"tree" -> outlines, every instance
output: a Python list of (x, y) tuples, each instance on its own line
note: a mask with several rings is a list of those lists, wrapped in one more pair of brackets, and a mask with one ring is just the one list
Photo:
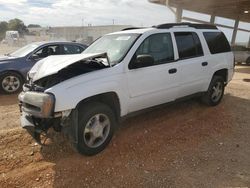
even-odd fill
[(8, 22), (8, 30), (14, 30), (18, 31), (20, 35), (25, 35), (23, 34), (28, 33), (28, 29), (27, 28), (24, 24), (22, 20), (16, 18), (11, 20)]
[(37, 24), (30, 24), (26, 27), (31, 28), (40, 28), (41, 26)]
[(0, 21), (0, 32), (5, 32), (8, 28), (8, 23), (6, 21), (2, 21), (1, 23)]
[(1, 23), (0, 21), (0, 40), (2, 40), (5, 36), (5, 34), (8, 28), (8, 23), (6, 21), (2, 21)]

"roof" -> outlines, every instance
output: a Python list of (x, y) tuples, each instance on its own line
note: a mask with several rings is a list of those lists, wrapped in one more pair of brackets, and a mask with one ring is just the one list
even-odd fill
[(33, 42), (33, 44), (35, 44), (39, 46), (41, 45), (48, 44), (76, 44), (86, 46), (85, 44), (80, 43), (76, 42), (64, 41), (41, 41), (39, 42)]
[[(149, 0), (150, 2), (159, 4), (166, 5), (173, 7), (179, 7), (183, 9), (202, 13), (209, 14), (209, 15), (213, 14), (220, 17), (223, 17), (231, 19), (239, 20), (245, 22), (250, 22), (250, 4), (250, 0)], [(249, 11), (248, 13), (245, 13), (245, 11)]]
[(186, 30), (189, 29), (194, 29), (211, 30), (218, 30), (216, 26), (211, 24), (195, 24), (187, 22), (182, 22), (184, 23), (167, 23), (146, 28), (128, 28), (124, 30), (108, 34), (108, 35), (119, 34), (141, 34), (153, 31), (153, 30), (170, 29), (182, 29)]
[(186, 26), (184, 27), (189, 27), (197, 29), (217, 29), (217, 27), (215, 25), (211, 24), (198, 24), (187, 22), (183, 22), (181, 23), (170, 23), (162, 24), (154, 26), (152, 27), (159, 29), (168, 29), (176, 27), (181, 27)]
[(135, 33), (133, 34), (142, 34), (149, 31), (156, 29), (154, 28), (149, 27), (149, 28), (138, 29), (134, 29), (121, 31), (116, 32), (108, 34), (108, 35), (115, 34), (125, 34), (126, 33), (131, 34)]

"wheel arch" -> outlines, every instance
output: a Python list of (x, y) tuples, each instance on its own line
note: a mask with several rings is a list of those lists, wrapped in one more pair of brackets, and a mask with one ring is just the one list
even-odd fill
[(1, 75), (11, 72), (9, 73), (14, 73), (20, 76), (21, 77), (23, 82), (25, 82), (26, 79), (22, 73), (16, 70), (13, 70), (9, 69), (11, 70), (6, 70), (0, 73), (0, 76), (3, 76)]
[(228, 81), (228, 69), (224, 68), (219, 70), (218, 70), (214, 73), (212, 78), (215, 76), (220, 76), (224, 79), (225, 85)]
[(119, 120), (121, 116), (121, 107), (119, 98), (116, 92), (105, 92), (107, 93), (103, 93), (88, 97), (79, 102), (76, 107), (77, 109), (81, 109), (81, 106), (82, 108), (84, 104), (91, 102), (99, 102), (107, 105), (114, 111), (116, 119)]

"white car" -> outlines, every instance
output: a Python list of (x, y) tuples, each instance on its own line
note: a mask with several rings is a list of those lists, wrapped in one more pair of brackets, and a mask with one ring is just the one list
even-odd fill
[(21, 125), (28, 130), (39, 143), (40, 133), (52, 127), (57, 131), (62, 131), (69, 136), (69, 139), (80, 153), (87, 155), (93, 155), (99, 153), (108, 145), (121, 118), (138, 111), (191, 96), (200, 96), (207, 105), (214, 106), (220, 103), (224, 93), (224, 88), (232, 78), (234, 71), (234, 57), (229, 44), (223, 33), (214, 26), (185, 23), (180, 24), (165, 24), (143, 29), (130, 29), (106, 35), (96, 41), (81, 54), (73, 55), (51, 56), (38, 62), (31, 70), (28, 76), (28, 84), (23, 85), (24, 90), (19, 96), (21, 111)]
[(235, 57), (235, 61), (238, 63), (245, 63), (249, 65), (250, 65), (250, 48), (247, 48), (243, 46), (234, 46), (233, 45), (232, 50), (234, 53)]

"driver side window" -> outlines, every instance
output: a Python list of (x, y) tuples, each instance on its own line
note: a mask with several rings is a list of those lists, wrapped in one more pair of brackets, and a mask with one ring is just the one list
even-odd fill
[(40, 59), (47, 57), (51, 55), (58, 55), (60, 54), (59, 50), (60, 51), (59, 45), (49, 45), (51, 46), (46, 46), (42, 48), (33, 54), (36, 56)]
[(162, 33), (158, 34), (154, 34), (145, 39), (139, 47), (135, 53), (129, 65), (129, 69), (133, 69), (151, 66), (167, 63), (168, 63), (174, 60), (174, 54), (172, 41), (171, 34), (169, 33)]

